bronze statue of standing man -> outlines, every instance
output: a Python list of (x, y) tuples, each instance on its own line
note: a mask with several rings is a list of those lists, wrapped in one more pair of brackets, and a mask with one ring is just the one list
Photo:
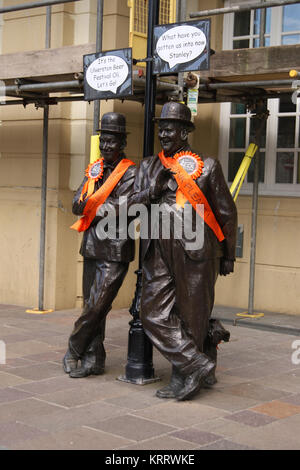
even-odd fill
[[(126, 143), (126, 123), (124, 114), (111, 112), (104, 114), (101, 121), (100, 136), (100, 144), (101, 158), (88, 166), (84, 179), (73, 200), (73, 214), (84, 216), (71, 227), (84, 233), (80, 253), (84, 257), (83, 280), (83, 288), (84, 306), (82, 314), (76, 322), (69, 339), (68, 349), (63, 361), (64, 371), (74, 378), (79, 378), (91, 375), (101, 375), (104, 371), (106, 354), (103, 343), (105, 334), (105, 325), (106, 317), (127, 273), (129, 264), (134, 258), (134, 240), (127, 238), (127, 226), (123, 227), (119, 220), (120, 198), (127, 199), (132, 190), (136, 171), (134, 163), (125, 157), (124, 150)], [(106, 234), (99, 230), (99, 223), (106, 216), (107, 210), (112, 210), (116, 229), (115, 235), (112, 239)], [(81, 365), (77, 367), (80, 359)]]
[(172, 363), (172, 375), (169, 385), (157, 391), (157, 396), (163, 398), (190, 399), (208, 382), (215, 369), (215, 358), (204, 354), (204, 344), (207, 336), (214, 299), (215, 284), (218, 274), (227, 275), (234, 270), (237, 217), (237, 211), (223, 175), (220, 163), (216, 160), (191, 150), (188, 140), (189, 133), (194, 130), (189, 108), (182, 103), (170, 102), (163, 106), (159, 122), (159, 139), (163, 150), (157, 155), (143, 159), (136, 177), (133, 196), (130, 198), (132, 203), (142, 203), (148, 206), (148, 225), (151, 226), (151, 205), (155, 204), (175, 207), (174, 218), (178, 216), (190, 205), (190, 225), (196, 227), (197, 217), (201, 217), (203, 234), (202, 242), (190, 250), (191, 241), (184, 230), (181, 238), (177, 237), (174, 229), (170, 231), (170, 237), (163, 237), (164, 216), (159, 215), (160, 228), (158, 237), (141, 240), (141, 257), (143, 265), (143, 285), (141, 305), (141, 318), (145, 331), (154, 345)]

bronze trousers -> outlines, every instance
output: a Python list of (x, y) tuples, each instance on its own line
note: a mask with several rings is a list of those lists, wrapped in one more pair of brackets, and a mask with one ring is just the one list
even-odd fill
[(141, 306), (141, 319), (145, 331), (156, 348), (177, 368), (185, 375), (190, 374), (200, 367), (203, 361), (203, 345), (208, 332), (209, 322), (214, 302), (214, 290), (220, 263), (219, 258), (205, 260), (201, 262), (190, 259), (178, 240), (159, 240), (152, 241), (143, 263), (143, 286)]
[(111, 309), (111, 305), (117, 294), (122, 284), (128, 270), (129, 263), (125, 262), (118, 262), (84, 258), (83, 285), (84, 307), (81, 315), (75, 323), (73, 331), (70, 336), (69, 341), (69, 346), (72, 352), (80, 358), (86, 354), (100, 351), (100, 354), (105, 354), (103, 343), (105, 335), (105, 329), (106, 317)]

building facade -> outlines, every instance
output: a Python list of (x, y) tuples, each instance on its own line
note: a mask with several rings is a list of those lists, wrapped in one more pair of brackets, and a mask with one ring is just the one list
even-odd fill
[[(297, 242), (300, 225), (299, 122), (300, 100), (274, 99), (268, 101), (269, 116), (266, 127), (261, 152), (254, 306), (256, 310), (300, 314), (299, 290), (300, 278), (300, 251)], [(0, 106), (0, 240), (1, 244), (0, 303), (36, 307), (38, 300), (40, 217), (41, 157), (42, 150), (43, 110), (30, 106)], [(89, 160), (90, 142), (93, 126), (93, 105), (85, 102), (70, 102), (50, 106), (46, 240), (45, 308), (63, 309), (81, 306), (82, 259), (78, 253), (81, 236), (69, 229), (75, 218), (71, 212), (72, 196), (80, 183)], [(242, 103), (209, 103), (199, 105), (195, 123), (197, 131), (190, 136), (192, 146), (219, 158), (229, 185), (232, 180), (253, 134), (250, 114)], [(240, 223), (243, 227), (243, 254), (237, 261), (234, 275), (217, 280), (216, 304), (231, 306), (246, 310), (248, 302), (250, 245), (251, 239), (251, 210), (253, 171), (251, 167), (237, 202)], [(51, 48), (95, 43), (97, 0), (82, 0), (77, 2), (52, 6), (52, 25)], [(145, 7), (146, 1), (104, 0), (103, 50), (117, 49), (134, 45), (134, 57), (145, 46), (138, 41), (145, 39), (139, 6)], [(10, 54), (42, 50), (45, 46), (45, 7), (0, 15), (0, 54)], [(215, 50), (258, 47), (258, 29), (259, 11), (212, 16), (211, 47)], [(268, 9), (265, 32), (265, 46), (282, 46), (300, 43), (300, 4)], [(144, 108), (141, 104), (131, 101), (110, 100), (101, 102), (101, 113), (114, 110), (126, 114), (129, 134), (126, 155), (138, 163), (142, 157)], [(135, 261), (115, 302), (114, 307), (130, 307), (135, 288), (137, 261)], [(186, 19), (190, 12), (227, 6), (236, 3), (219, 0), (187, 0)], [(174, 19), (175, 9), (174, 2), (164, 1), (163, 6), (168, 22)], [(15, 5), (17, 0), (2, 0), (2, 6)], [(140, 34), (131, 34), (138, 29)]]

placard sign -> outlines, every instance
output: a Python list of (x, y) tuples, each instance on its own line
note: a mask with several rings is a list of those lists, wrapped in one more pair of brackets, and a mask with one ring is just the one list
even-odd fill
[(209, 70), (210, 44), (210, 19), (202, 20), (155, 26), (154, 30), (154, 63), (153, 74), (168, 73), (176, 73), (186, 71)]
[(84, 99), (88, 101), (95, 100), (122, 98), (133, 94), (132, 83), (132, 48), (125, 49), (108, 51), (85, 55), (83, 57), (84, 83)]

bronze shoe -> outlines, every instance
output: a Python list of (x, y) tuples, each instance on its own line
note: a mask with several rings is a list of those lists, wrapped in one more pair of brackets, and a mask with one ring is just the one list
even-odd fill
[(92, 375), (100, 375), (104, 373), (104, 365), (103, 367), (97, 366), (98, 367), (88, 366), (85, 365), (71, 371), (69, 375), (72, 378), (83, 378)]
[(105, 363), (105, 352), (102, 344), (101, 347), (99, 346), (96, 353), (93, 351), (89, 351), (82, 357), (81, 362), (81, 367), (71, 371), (69, 375), (72, 378), (81, 378), (86, 377), (92, 375), (100, 375), (104, 373)]
[(156, 391), (156, 395), (158, 398), (162, 398), (166, 399), (171, 398), (176, 398), (176, 397), (179, 392), (183, 387), (185, 382), (185, 379), (179, 371), (173, 365), (172, 369), (172, 373), (170, 381), (170, 383), (166, 386)]
[(203, 386), (205, 382), (205, 380), (214, 368), (215, 364), (213, 361), (207, 360), (206, 364), (199, 369), (194, 372), (186, 378), (184, 386), (179, 392), (176, 397), (178, 401), (188, 400), (198, 393)]
[(78, 358), (68, 349), (63, 359), (63, 368), (65, 373), (69, 374), (69, 373), (77, 368), (78, 360)]

